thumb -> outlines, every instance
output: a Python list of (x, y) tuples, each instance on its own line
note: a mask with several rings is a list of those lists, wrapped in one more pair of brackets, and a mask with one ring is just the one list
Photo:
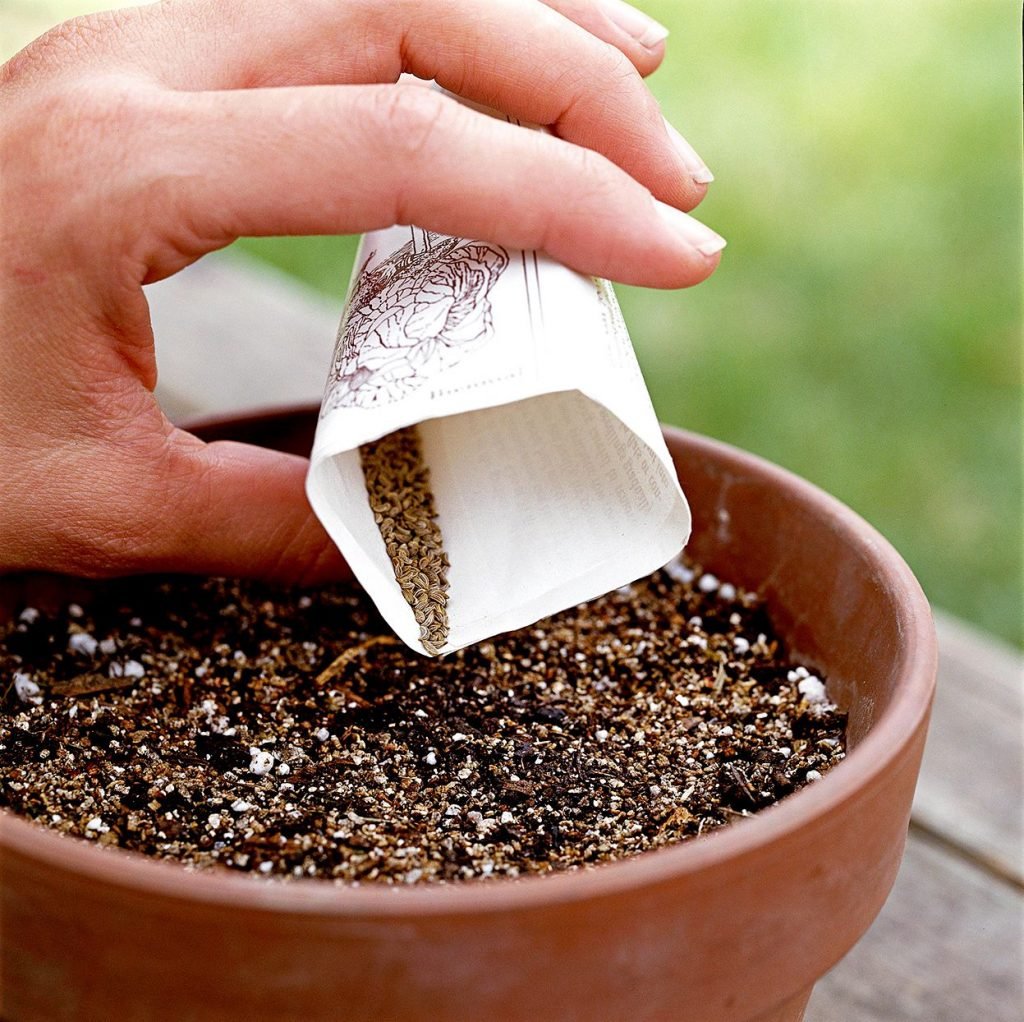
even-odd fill
[(163, 569), (204, 574), (262, 578), (287, 583), (312, 584), (351, 576), (349, 569), (307, 502), (303, 485), (309, 462), (305, 458), (232, 441), (221, 441), (205, 444), (179, 430), (168, 440), (172, 448), (162, 492), (155, 497), (165, 505), (155, 509), (157, 526), (150, 555), (144, 558)]

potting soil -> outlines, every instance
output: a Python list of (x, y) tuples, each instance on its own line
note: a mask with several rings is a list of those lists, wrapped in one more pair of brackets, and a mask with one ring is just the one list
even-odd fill
[(420, 657), (394, 639), (364, 594), (346, 585), (299, 592), (252, 582), (166, 577), (98, 584), (91, 599), (50, 613), (28, 606), (0, 634), (0, 805), (64, 834), (202, 868), (224, 868), (269, 877), (320, 877), (353, 884), (449, 883), (584, 868), (704, 835), (757, 812), (826, 774), (845, 754), (845, 717), (831, 702), (824, 681), (789, 659), (760, 600), (689, 565), (675, 562), (650, 577), (524, 629), (437, 659)]

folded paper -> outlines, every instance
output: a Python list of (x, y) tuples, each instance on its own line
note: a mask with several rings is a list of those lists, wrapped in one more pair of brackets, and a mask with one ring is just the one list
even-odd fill
[(607, 282), (581, 275), (536, 252), (507, 249), (491, 243), (449, 237), (410, 227), (395, 227), (366, 235), (362, 240), (322, 404), (306, 487), (314, 510), (391, 627), (412, 648), (423, 652), (412, 610), (404, 598), (368, 502), (358, 448), (398, 429), (417, 424), (449, 567), (449, 637), (442, 654), (527, 624), (644, 576), (676, 556), (689, 537), (690, 517), (611, 287)]

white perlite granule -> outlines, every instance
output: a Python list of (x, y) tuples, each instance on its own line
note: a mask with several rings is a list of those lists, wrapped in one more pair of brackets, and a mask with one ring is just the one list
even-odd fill
[(273, 768), (275, 760), (273, 755), (269, 752), (254, 747), (250, 749), (251, 761), (249, 769), (251, 773), (260, 776), (270, 773)]
[(40, 688), (36, 682), (31, 679), (29, 675), (21, 672), (14, 672), (13, 681), (16, 693), (21, 702), (36, 705), (41, 705), (43, 698)]

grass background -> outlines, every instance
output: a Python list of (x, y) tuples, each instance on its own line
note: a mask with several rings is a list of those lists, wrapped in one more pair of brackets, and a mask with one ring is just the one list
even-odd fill
[[(1017, 644), (1022, 644), (1022, 519), (1020, 7), (1006, 0), (781, 0), (640, 0), (639, 4), (671, 29), (667, 61), (650, 81), (667, 115), (698, 148), (718, 178), (698, 215), (730, 240), (720, 268), (709, 282), (682, 293), (617, 289), (660, 418), (727, 440), (781, 463), (837, 495), (879, 528), (907, 558), (933, 602)], [(238, 246), (340, 299), (343, 295), (354, 249), (352, 238), (244, 239)], [(0, 0), (4, 53), (48, 24), (94, 6), (83, 0)]]

